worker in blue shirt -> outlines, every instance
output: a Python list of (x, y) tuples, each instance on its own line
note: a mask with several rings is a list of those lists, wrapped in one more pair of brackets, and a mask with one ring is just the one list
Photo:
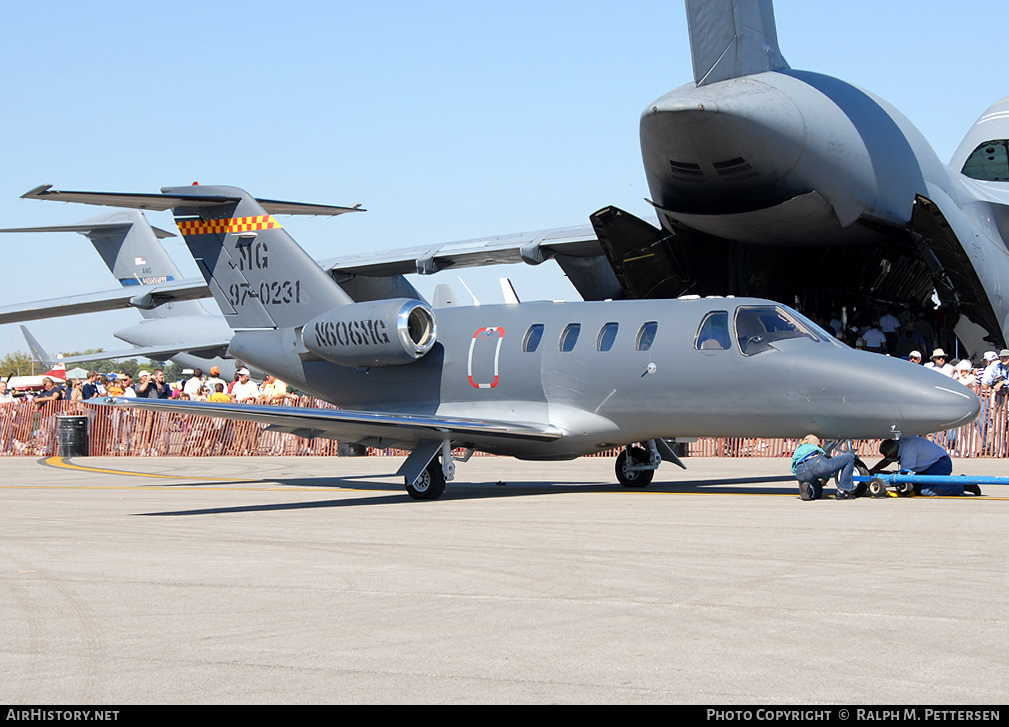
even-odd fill
[[(899, 440), (885, 440), (880, 445), (879, 450), (883, 459), (870, 469), (869, 474), (875, 474), (881, 471), (892, 462), (899, 461), (900, 470), (921, 475), (950, 476), (952, 471), (952, 464), (949, 455), (942, 447), (922, 437), (907, 437)], [(975, 484), (964, 484), (951, 482), (939, 484), (914, 484), (915, 495), (934, 496), (958, 496), (967, 493), (981, 495), (980, 487)]]
[(826, 455), (817, 436), (810, 434), (805, 437), (800, 445), (794, 452), (792, 460), (792, 471), (799, 482), (800, 500), (816, 500), (822, 496), (822, 481), (837, 473), (838, 477), (835, 498), (839, 500), (852, 499), (857, 496), (853, 476), (855, 455), (851, 452), (841, 452), (831, 457)]

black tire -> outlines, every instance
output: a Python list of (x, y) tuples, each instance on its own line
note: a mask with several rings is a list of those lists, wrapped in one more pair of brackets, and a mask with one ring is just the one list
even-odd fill
[(629, 462), (640, 465), (648, 464), (651, 458), (644, 448), (636, 447), (630, 447), (621, 451), (616, 460), (615, 467), (616, 477), (622, 486), (630, 488), (644, 488), (652, 481), (654, 470), (643, 470), (633, 471), (626, 469)]
[(913, 483), (906, 482), (904, 483), (898, 483), (895, 488), (899, 496), (910, 496), (914, 494), (914, 487)]
[[(855, 472), (858, 476), (865, 477), (869, 475), (869, 468), (862, 462), (860, 458), (855, 457), (854, 468)], [(867, 482), (859, 482), (855, 484), (854, 493), (856, 497), (863, 497), (867, 492)]]
[(868, 484), (868, 492), (872, 497), (877, 498), (886, 497), (887, 489), (887, 484), (882, 478), (873, 478)]
[(446, 483), (440, 459), (436, 457), (428, 465), (415, 482), (411, 483), (407, 482), (405, 486), (410, 497), (416, 500), (436, 500), (443, 494)]

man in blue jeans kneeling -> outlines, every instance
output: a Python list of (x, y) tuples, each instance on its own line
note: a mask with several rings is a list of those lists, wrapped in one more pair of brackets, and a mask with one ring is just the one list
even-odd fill
[(822, 496), (822, 481), (837, 473), (838, 477), (836, 499), (843, 500), (856, 498), (853, 475), (855, 456), (853, 452), (841, 452), (831, 457), (827, 456), (821, 446), (819, 438), (811, 434), (806, 436), (793, 455), (792, 462), (792, 470), (799, 483), (800, 499), (808, 501), (818, 499)]

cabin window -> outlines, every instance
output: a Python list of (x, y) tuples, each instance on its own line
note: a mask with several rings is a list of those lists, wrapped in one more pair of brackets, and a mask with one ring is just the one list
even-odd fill
[(544, 324), (533, 324), (527, 331), (523, 340), (523, 352), (535, 352), (539, 346), (544, 330)]
[(748, 356), (768, 350), (773, 342), (794, 338), (805, 338), (815, 341), (819, 340), (801, 324), (798, 317), (793, 317), (781, 307), (773, 306), (744, 306), (737, 310), (735, 320), (736, 334), (741, 353)]
[(597, 337), (597, 350), (601, 352), (609, 351), (613, 346), (618, 329), (618, 323), (614, 322), (609, 322), (602, 327)]
[(730, 348), (731, 344), (727, 311), (716, 311), (708, 314), (702, 322), (695, 339), (695, 350), (725, 350)]
[(658, 327), (658, 323), (654, 321), (650, 321), (643, 324), (637, 333), (635, 345), (636, 349), (640, 351), (645, 351), (649, 350), (654, 340)]
[(560, 351), (565, 352), (569, 352), (573, 350), (577, 342), (580, 331), (581, 325), (576, 323), (571, 323), (566, 326), (563, 331), (560, 338), (559, 345)]
[(967, 159), (962, 170), (963, 174), (971, 178), (986, 181), (1009, 181), (1009, 140), (997, 140), (986, 142), (978, 146)]

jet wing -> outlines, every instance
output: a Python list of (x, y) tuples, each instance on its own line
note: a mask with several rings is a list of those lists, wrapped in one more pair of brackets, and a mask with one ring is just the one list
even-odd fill
[(421, 441), (506, 439), (549, 442), (559, 439), (562, 432), (550, 426), (501, 421), (345, 410), (186, 401), (167, 401), (112, 397), (90, 400), (88, 404), (206, 416), (267, 424), (269, 430), (293, 434), (308, 438), (318, 437), (351, 441), (380, 440), (390, 443), (414, 444)]
[(113, 290), (5, 306), (0, 306), (0, 324), (35, 320), (87, 313), (132, 308), (150, 309), (170, 301), (191, 300), (210, 297), (209, 287), (203, 279), (185, 279), (168, 283), (141, 285), (124, 287)]

